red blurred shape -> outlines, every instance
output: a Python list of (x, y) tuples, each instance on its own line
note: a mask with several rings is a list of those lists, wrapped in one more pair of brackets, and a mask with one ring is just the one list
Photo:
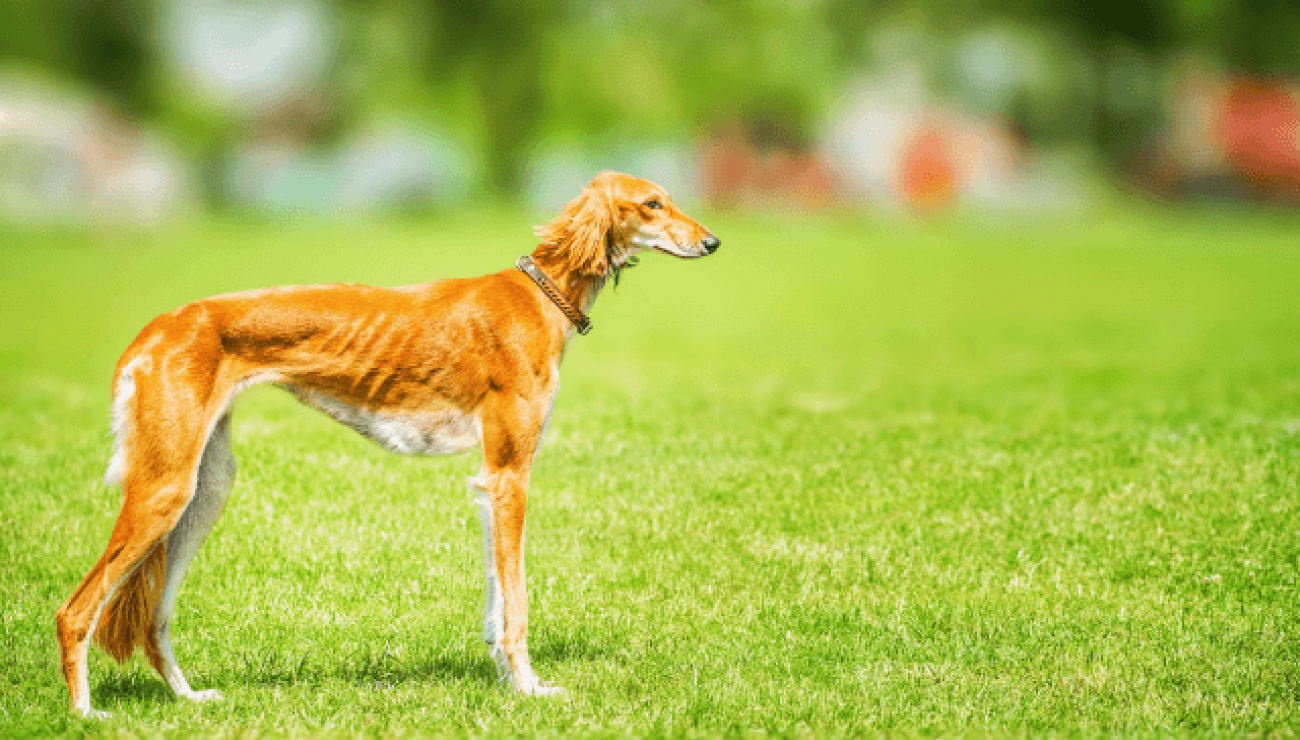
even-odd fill
[(1293, 196), (1300, 195), (1300, 105), (1286, 85), (1276, 82), (1240, 78), (1232, 82), (1223, 107), (1220, 131), (1227, 160), (1234, 171), (1250, 185), (1262, 193)]
[(956, 169), (952, 143), (939, 126), (921, 126), (905, 147), (900, 160), (899, 191), (905, 203), (925, 215), (934, 214), (950, 206), (953, 202), (960, 186)]
[(743, 208), (770, 208), (815, 211), (831, 206), (837, 201), (838, 195), (835, 182), (823, 161), (813, 153), (794, 148), (757, 146), (754, 142), (755, 135), (743, 125), (733, 124), (723, 128), (721, 132), (706, 139), (702, 147), (701, 164), (705, 197), (711, 206), (722, 209)]

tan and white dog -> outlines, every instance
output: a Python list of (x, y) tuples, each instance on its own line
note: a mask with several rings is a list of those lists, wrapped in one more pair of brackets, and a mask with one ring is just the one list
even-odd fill
[(715, 252), (719, 239), (675, 208), (665, 191), (649, 181), (614, 173), (602, 173), (549, 225), (539, 228), (540, 245), (515, 268), (472, 279), (450, 279), (394, 289), (347, 284), (281, 287), (218, 296), (190, 303), (151, 321), (120, 358), (114, 377), (113, 428), (116, 446), (105, 480), (123, 485), (124, 502), (105, 551), (57, 614), (57, 634), (73, 709), (84, 716), (106, 716), (91, 707), (86, 656), (92, 635), (113, 657), (124, 661), (138, 645), (177, 696), (198, 701), (219, 698), (217, 691), (193, 691), (176, 662), (168, 635), (181, 579), (227, 500), (235, 470), (230, 441), (230, 408), (237, 393), (253, 384), (273, 383), (393, 452), (439, 454), (483, 447), (483, 464), (469, 483), (481, 510), (488, 594), (482, 633), (502, 677), (523, 694), (542, 695), (561, 691), (536, 677), (527, 650), (527, 607), (522, 546), (529, 473), (559, 389), (558, 366), (571, 336), (590, 327), (585, 316), (603, 285), (639, 251), (656, 250), (688, 259)]

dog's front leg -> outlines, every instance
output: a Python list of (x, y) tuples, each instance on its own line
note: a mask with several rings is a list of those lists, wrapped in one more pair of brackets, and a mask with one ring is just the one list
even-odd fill
[(490, 471), (486, 465), (470, 483), (476, 491), (483, 526), (486, 573), (486, 601), (483, 634), (502, 679), (508, 680), (516, 690), (529, 695), (546, 695), (564, 691), (539, 680), (532, 668), (527, 645), (527, 601), (523, 547), (523, 537), (527, 474), (516, 471)]
[(487, 585), (487, 600), (484, 623), (484, 636), (503, 680), (508, 680), (516, 690), (529, 695), (557, 694), (564, 690), (540, 681), (532, 669), (527, 646), (527, 601), (523, 546), (527, 492), (532, 458), (540, 437), (544, 413), (516, 397), (505, 401), (494, 399), (484, 404), (483, 421), (484, 462), (481, 470), (469, 483), (476, 492), (483, 526)]

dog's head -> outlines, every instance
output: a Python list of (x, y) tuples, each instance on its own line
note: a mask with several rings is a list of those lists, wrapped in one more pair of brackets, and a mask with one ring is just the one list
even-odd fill
[(682, 258), (699, 258), (715, 252), (721, 241), (704, 227), (678, 210), (664, 190), (653, 182), (619, 173), (603, 172), (549, 224), (536, 229), (540, 239), (539, 254), (549, 261), (564, 263), (572, 270), (590, 278), (603, 278), (627, 265), (629, 258), (640, 252), (654, 250)]

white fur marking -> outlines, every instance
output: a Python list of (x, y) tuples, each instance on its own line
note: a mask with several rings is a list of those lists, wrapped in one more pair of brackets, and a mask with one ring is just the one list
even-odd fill
[[(497, 649), (502, 641), (504, 625), (504, 604), (497, 577), (493, 531), (494, 519), (491, 501), (487, 493), (478, 483), (476, 479), (470, 478), (469, 483), (470, 490), (476, 492), (475, 501), (479, 509), (483, 535), (483, 545), (485, 566), (486, 598), (483, 628), (483, 639), (489, 645), (495, 660)], [(508, 663), (506, 663), (506, 673), (508, 673)], [(503, 665), (497, 660), (499, 668)]]
[(134, 571), (132, 571), (107, 590), (107, 594), (97, 609), (85, 635), (78, 643), (74, 649), (79, 657), (75, 662), (76, 668), (77, 700), (73, 708), (87, 719), (105, 719), (112, 717), (110, 713), (93, 709), (91, 699), (88, 678), (88, 656), (90, 643), (106, 607), (121, 586)]
[[(658, 231), (646, 230), (645, 224), (638, 224), (635, 232), (627, 239), (628, 246), (637, 251), (655, 250), (681, 258), (701, 258), (709, 253), (695, 243), (685, 247), (673, 242), (671, 237)], [(637, 252), (628, 250), (624, 255), (633, 255)]]
[(691, 251), (678, 245), (669, 237), (661, 233), (646, 231), (640, 227), (628, 240), (628, 244), (641, 250), (656, 250), (680, 257), (699, 257), (705, 254), (701, 251)]
[[(480, 471), (479, 475), (468, 479), (469, 489), (476, 494), (475, 501), (479, 509), (483, 533), (486, 592), (483, 637), (488, 646), (489, 654), (496, 666), (500, 680), (507, 682), (518, 692), (532, 696), (559, 695), (565, 693), (564, 689), (540, 680), (530, 665), (526, 644), (519, 651), (519, 665), (513, 666), (503, 644), (503, 636), (505, 624), (504, 604), (495, 557), (494, 518), (491, 499), (482, 480), (485, 471)], [(526, 581), (522, 556), (519, 560), (519, 578)]]
[(134, 369), (144, 360), (141, 356), (129, 362), (123, 369), (114, 392), (114, 397), (111, 414), (111, 428), (114, 439), (113, 452), (103, 479), (106, 485), (116, 485), (122, 483), (126, 470), (126, 443), (130, 430), (130, 403), (135, 394)]
[(406, 454), (451, 454), (471, 449), (479, 445), (481, 434), (480, 420), (476, 414), (465, 413), (449, 405), (442, 409), (403, 417), (381, 413), (356, 406), (316, 390), (285, 384), (286, 388), (303, 403), (319, 410), (392, 452)]

